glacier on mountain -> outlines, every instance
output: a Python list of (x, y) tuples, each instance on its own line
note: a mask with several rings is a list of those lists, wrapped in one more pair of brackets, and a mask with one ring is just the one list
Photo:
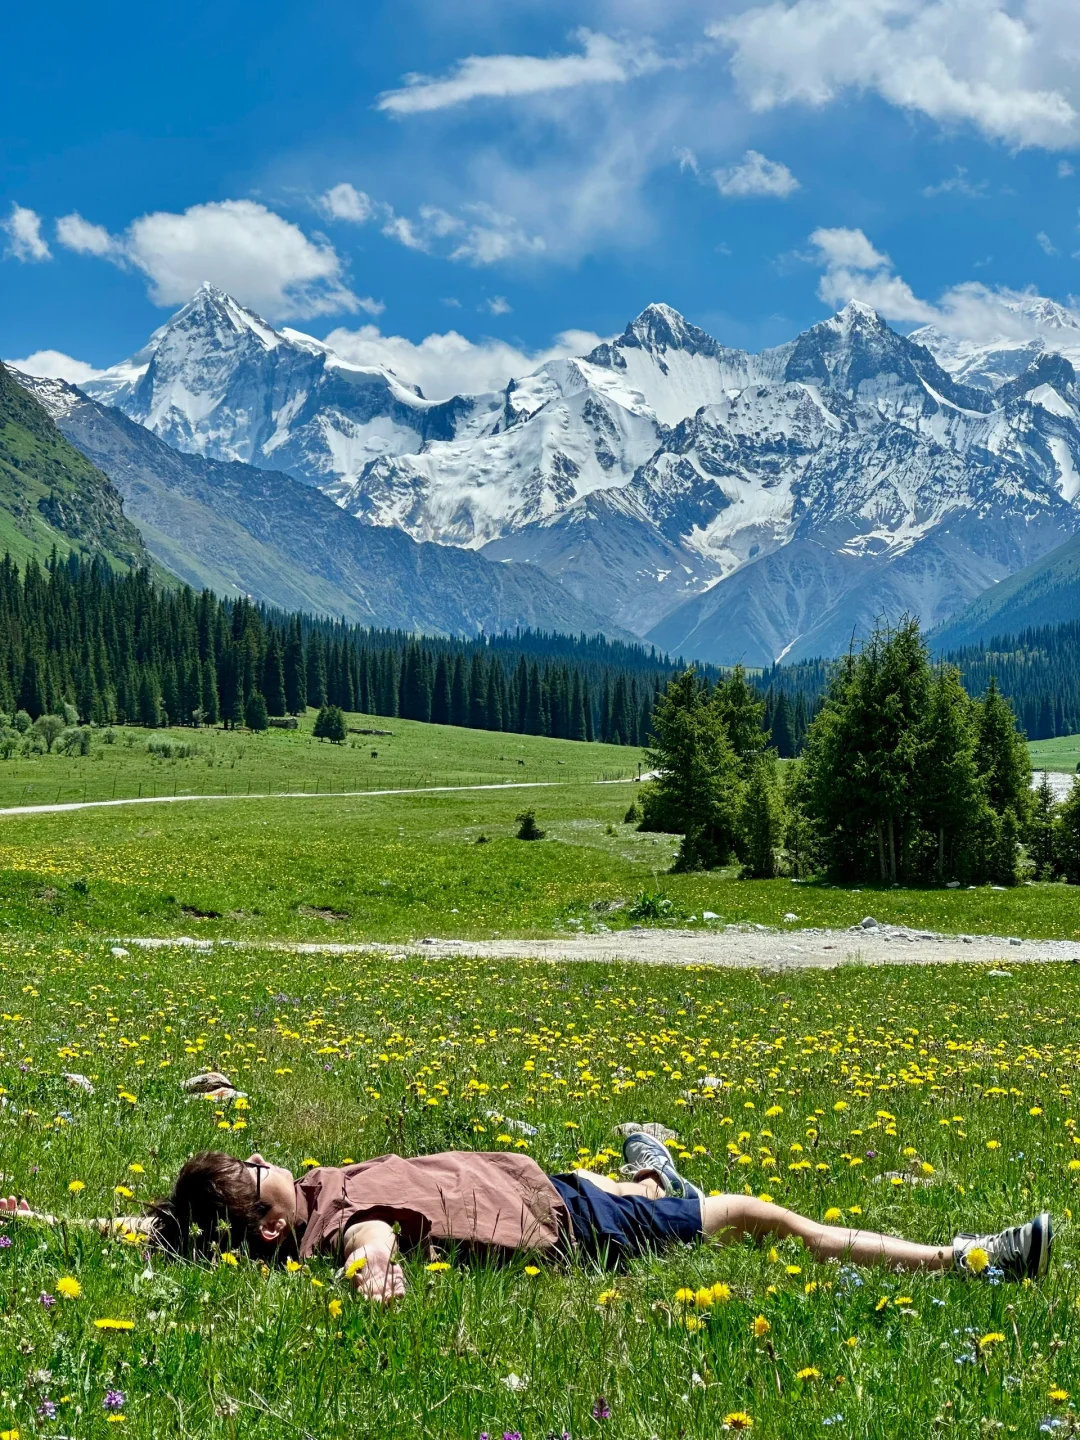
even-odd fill
[(1041, 556), (1080, 527), (1080, 316), (1048, 301), (1015, 296), (1004, 333), (976, 346), (928, 328), (903, 337), (858, 301), (780, 346), (755, 354), (724, 346), (667, 305), (651, 304), (619, 336), (584, 355), (547, 363), (494, 393), (433, 403), (389, 370), (346, 363), (322, 342), (292, 330), (275, 330), (222, 292), (206, 285), (137, 355), (83, 387), (183, 451), (280, 470), (321, 490), (364, 523), (401, 529), (417, 540), (481, 550), (488, 558), (536, 564), (612, 622), (690, 656), (754, 664), (841, 649), (879, 615), (916, 611), (927, 625), (939, 623), (982, 589)]

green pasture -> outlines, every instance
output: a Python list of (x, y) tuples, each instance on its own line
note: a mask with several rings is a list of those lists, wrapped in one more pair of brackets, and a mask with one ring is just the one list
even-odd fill
[[(334, 746), (310, 737), (311, 714), (299, 732), (164, 732), (166, 739), (199, 747), (184, 759), (158, 760), (146, 750), (147, 731), (127, 730), (83, 759), (54, 755), (0, 762), (0, 784), (6, 804), (41, 804), (129, 795), (203, 795), (217, 798), (0, 817), (0, 931), (71, 936), (96, 934), (402, 941), (429, 935), (474, 938), (562, 935), (640, 923), (634, 904), (644, 895), (665, 897), (667, 923), (702, 928), (742, 922), (778, 927), (851, 926), (871, 912), (878, 920), (949, 932), (1080, 938), (1080, 890), (1060, 884), (956, 891), (842, 888), (822, 883), (738, 880), (735, 870), (691, 875), (669, 875), (677, 843), (673, 837), (642, 834), (623, 820), (635, 793), (640, 751), (354, 716), (351, 725), (393, 730), (390, 736), (349, 736), (356, 745)], [(529, 844), (515, 839), (518, 813), (533, 807), (546, 838)], [(521, 786), (409, 794), (355, 795), (347, 792), (448, 786)]]
[(1044, 740), (1029, 742), (1029, 750), (1034, 768), (1075, 773), (1080, 765), (1080, 735), (1070, 735)]
[[(1048, 1206), (1059, 1224), (1054, 1265), (1045, 1283), (1015, 1287), (817, 1264), (796, 1246), (680, 1249), (611, 1277), (577, 1264), (488, 1263), (424, 1254), (407, 1259), (408, 1297), (388, 1313), (355, 1301), (326, 1258), (289, 1273), (230, 1256), (201, 1266), (171, 1264), (134, 1242), (13, 1221), (0, 1226), (4, 1318), (0, 1343), (0, 1431), (9, 1435), (277, 1440), (497, 1436), (712, 1440), (747, 1423), (765, 1439), (1075, 1434), (1080, 1371), (1080, 1257), (1074, 1220), (1080, 1172), (1076, 1115), (1080, 968), (1017, 965), (1010, 978), (965, 965), (765, 975), (708, 970), (377, 959), (222, 950), (209, 957), (181, 949), (124, 954), (73, 937), (0, 940), (0, 1163), (6, 1188), (61, 1216), (125, 1215), (167, 1188), (181, 1161), (196, 1148), (263, 1153), (292, 1167), (446, 1148), (525, 1149), (550, 1173), (581, 1165), (614, 1174), (620, 1161), (614, 1123), (657, 1118), (677, 1131), (679, 1162), (704, 1188), (765, 1194), (808, 1214), (946, 1244), (957, 1230), (997, 1227)], [(246, 1094), (234, 1106), (184, 1099), (181, 1080), (206, 1066), (223, 1069)], [(86, 1076), (93, 1094), (63, 1079), (65, 1071)]]

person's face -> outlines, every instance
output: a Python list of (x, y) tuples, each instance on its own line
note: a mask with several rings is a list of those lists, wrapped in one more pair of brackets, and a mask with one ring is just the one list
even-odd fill
[(280, 1241), (295, 1222), (296, 1211), (294, 1178), (290, 1171), (284, 1167), (270, 1164), (256, 1151), (244, 1163), (250, 1173), (257, 1198), (271, 1207), (259, 1224), (259, 1232), (263, 1240), (269, 1244), (274, 1244)]

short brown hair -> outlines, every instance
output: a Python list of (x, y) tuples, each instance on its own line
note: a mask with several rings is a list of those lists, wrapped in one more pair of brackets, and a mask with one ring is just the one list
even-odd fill
[(214, 1247), (233, 1249), (246, 1245), (251, 1250), (265, 1251), (267, 1247), (259, 1234), (258, 1225), (271, 1208), (267, 1202), (257, 1199), (250, 1172), (239, 1159), (220, 1152), (209, 1151), (196, 1154), (182, 1166), (169, 1197), (150, 1208), (155, 1236), (159, 1244), (179, 1255), (196, 1255), (205, 1253)]

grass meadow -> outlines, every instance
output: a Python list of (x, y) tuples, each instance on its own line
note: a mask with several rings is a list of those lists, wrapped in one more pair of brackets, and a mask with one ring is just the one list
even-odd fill
[[(0, 1131), (4, 1186), (58, 1213), (119, 1214), (165, 1189), (183, 1157), (200, 1147), (264, 1153), (298, 1170), (389, 1151), (524, 1147), (552, 1173), (581, 1163), (608, 1174), (618, 1165), (615, 1122), (655, 1117), (677, 1130), (682, 1165), (706, 1189), (745, 1189), (814, 1214), (945, 1242), (960, 1228), (996, 1227), (1048, 1205), (1060, 1224), (1054, 1268), (1045, 1284), (1008, 1287), (817, 1264), (795, 1245), (686, 1248), (611, 1277), (578, 1265), (435, 1265), (425, 1256), (408, 1261), (409, 1296), (389, 1313), (355, 1302), (326, 1260), (289, 1272), (226, 1256), (201, 1267), (170, 1264), (132, 1243), (14, 1221), (0, 1229), (4, 1316), (0, 1358), (0, 1426), (6, 1434), (171, 1437), (504, 1436), (712, 1437), (742, 1428), (762, 1437), (1075, 1434), (1080, 1371), (1080, 1250), (1072, 1221), (1080, 1180), (1076, 1107), (1080, 968), (1017, 966), (1010, 978), (963, 966), (767, 975), (702, 970), (374, 959), (178, 949), (116, 957), (105, 944), (6, 940), (0, 948), (0, 1063), (4, 1084)], [(202, 1066), (222, 1067), (247, 1094), (228, 1108), (183, 1098), (179, 1082)], [(92, 1096), (61, 1079), (71, 1069), (92, 1079)]]
[[(0, 761), (0, 802), (11, 805), (151, 792), (210, 793), (227, 775), (230, 799), (0, 818), (0, 1190), (74, 1217), (126, 1212), (166, 1189), (183, 1158), (197, 1149), (259, 1150), (296, 1170), (384, 1153), (520, 1146), (552, 1172), (583, 1164), (613, 1174), (619, 1161), (614, 1123), (658, 1119), (677, 1130), (683, 1166), (706, 1189), (744, 1189), (805, 1211), (938, 1242), (1052, 1208), (1059, 1228), (1052, 1276), (1040, 1286), (1005, 1287), (819, 1265), (795, 1246), (682, 1249), (613, 1277), (578, 1266), (408, 1263), (410, 1294), (389, 1313), (354, 1302), (328, 1261), (272, 1272), (239, 1256), (188, 1267), (77, 1228), (0, 1223), (0, 1438), (136, 1436), (236, 1440), (354, 1437), (709, 1439), (739, 1429), (772, 1438), (1080, 1434), (1080, 1246), (1077, 1242), (1080, 966), (918, 966), (785, 974), (273, 952), (243, 940), (538, 936), (626, 925), (637, 894), (663, 890), (679, 924), (726, 923), (849, 925), (866, 915), (949, 931), (1080, 937), (1080, 890), (1058, 884), (1003, 891), (885, 891), (667, 874), (676, 842), (623, 824), (640, 756), (630, 750), (351, 718), (395, 733), (333, 748), (301, 732), (197, 737), (198, 755), (164, 762), (146, 754), (144, 731), (80, 758)], [(246, 1095), (226, 1108), (184, 1098), (181, 1080), (204, 1067), (223, 1068)], [(115, 951), (127, 935), (229, 937), (231, 947)], [(545, 788), (363, 797), (341, 791), (525, 781)], [(516, 841), (516, 813), (534, 807), (545, 840)], [(89, 1077), (93, 1094), (65, 1081), (65, 1071)]]
[[(157, 760), (146, 751), (147, 731), (128, 730), (82, 759), (55, 755), (0, 761), (0, 804), (21, 805), (143, 795), (218, 795), (216, 799), (0, 818), (0, 928), (65, 937), (95, 934), (401, 941), (431, 935), (469, 938), (536, 937), (633, 924), (632, 905), (641, 892), (663, 893), (672, 902), (671, 923), (702, 925), (706, 909), (720, 918), (708, 924), (751, 923), (773, 926), (851, 926), (869, 912), (883, 921), (950, 932), (1080, 939), (1080, 890), (1062, 884), (946, 891), (740, 881), (734, 870), (694, 875), (668, 875), (677, 843), (672, 837), (642, 834), (624, 821), (643, 756), (635, 750), (352, 716), (349, 724), (393, 729), (393, 736), (350, 737), (356, 748), (314, 741), (309, 714), (298, 732), (164, 732), (164, 738), (199, 748), (188, 758)], [(535, 787), (402, 795), (351, 795), (348, 791), (501, 784)], [(539, 844), (518, 842), (516, 815), (533, 807), (546, 836)]]

